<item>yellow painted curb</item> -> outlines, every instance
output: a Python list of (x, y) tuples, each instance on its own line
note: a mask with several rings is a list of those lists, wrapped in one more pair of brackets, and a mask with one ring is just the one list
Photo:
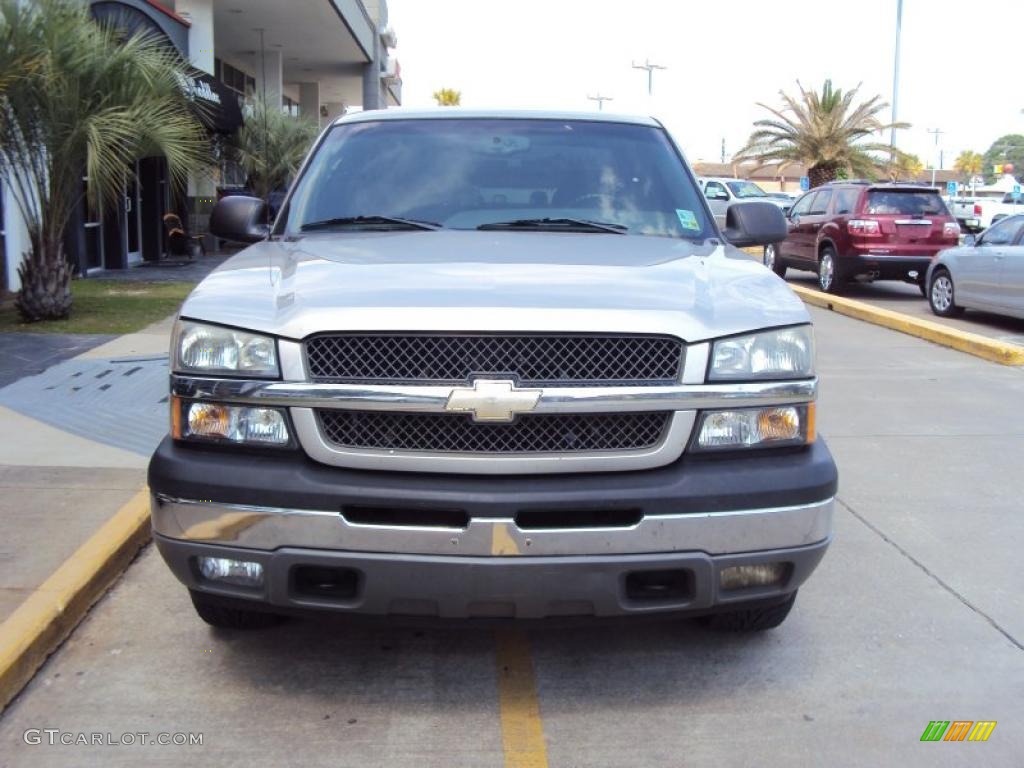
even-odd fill
[(1024, 365), (1024, 347), (1002, 342), (977, 334), (957, 329), (932, 321), (877, 307), (868, 303), (824, 293), (798, 285), (790, 284), (790, 288), (806, 303), (920, 338), (997, 363), (1014, 366)]
[(138, 551), (150, 538), (148, 489), (143, 489), (124, 505), (13, 612), (0, 626), (0, 712), (20, 692), (51, 653), (59, 646), (135, 556)]

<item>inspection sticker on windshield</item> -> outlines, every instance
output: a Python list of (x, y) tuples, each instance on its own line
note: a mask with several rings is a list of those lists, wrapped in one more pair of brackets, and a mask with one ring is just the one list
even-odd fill
[(693, 212), (685, 209), (676, 209), (677, 216), (682, 227), (689, 230), (700, 231), (701, 228)]

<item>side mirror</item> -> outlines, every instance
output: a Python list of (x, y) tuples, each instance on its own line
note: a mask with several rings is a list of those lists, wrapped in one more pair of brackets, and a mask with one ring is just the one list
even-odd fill
[(726, 201), (729, 199), (728, 194), (719, 192), (714, 192), (706, 195), (709, 200), (720, 201)]
[(737, 247), (747, 247), (779, 243), (786, 239), (788, 232), (786, 222), (779, 208), (773, 204), (762, 202), (749, 202), (730, 205), (726, 212), (726, 222), (721, 234), (729, 243)]
[(243, 196), (230, 196), (222, 199), (214, 206), (209, 222), (209, 230), (216, 238), (245, 243), (253, 243), (266, 239), (271, 228), (267, 223), (267, 207), (264, 201), (258, 198)]

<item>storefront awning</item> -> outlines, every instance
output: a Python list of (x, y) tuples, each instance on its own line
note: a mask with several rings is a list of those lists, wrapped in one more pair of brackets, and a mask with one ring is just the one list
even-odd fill
[(242, 124), (243, 120), (236, 93), (207, 73), (196, 70), (192, 70), (183, 86), (189, 96), (197, 106), (197, 114), (212, 132), (228, 134), (235, 132)]

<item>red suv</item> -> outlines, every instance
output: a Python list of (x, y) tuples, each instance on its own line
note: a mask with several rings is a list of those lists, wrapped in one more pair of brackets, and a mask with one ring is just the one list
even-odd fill
[(787, 214), (788, 234), (784, 242), (764, 247), (764, 264), (783, 277), (788, 268), (816, 271), (821, 290), (838, 294), (849, 280), (899, 280), (917, 284), (925, 294), (924, 280), (931, 260), (942, 249), (957, 245), (960, 232), (959, 226), (935, 188), (904, 184), (844, 181), (829, 183), (810, 191), (796, 201)]

